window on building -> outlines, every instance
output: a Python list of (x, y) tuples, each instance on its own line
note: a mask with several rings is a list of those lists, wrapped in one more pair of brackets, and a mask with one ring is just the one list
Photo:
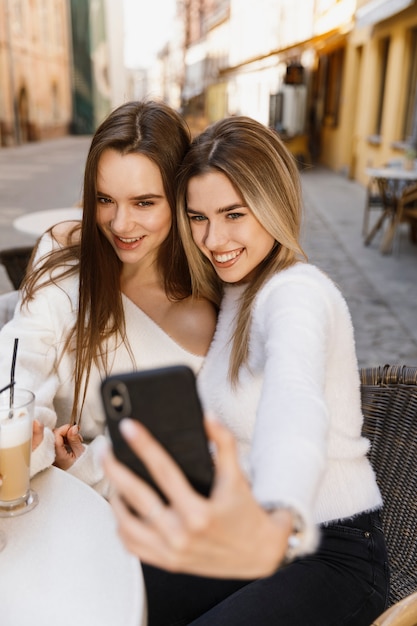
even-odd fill
[(43, 44), (50, 43), (49, 32), (49, 26), (48, 28), (49, 20), (49, 11), (48, 0), (42, 0), (39, 7), (39, 20), (41, 32), (41, 41)]
[(10, 6), (11, 24), (13, 33), (19, 36), (23, 36), (24, 32), (24, 20), (23, 13), (22, 0), (13, 0)]
[(381, 134), (385, 90), (388, 60), (389, 52), (390, 40), (388, 37), (380, 40), (379, 45), (379, 57), (378, 62), (379, 76), (377, 110), (376, 115), (375, 132), (376, 136)]
[(414, 143), (417, 147), (417, 28), (414, 28), (411, 32), (410, 61), (410, 65), (407, 89), (407, 95), (404, 124), (403, 137), (407, 143)]
[(32, 42), (36, 44), (39, 39), (40, 34), (39, 31), (39, 25), (36, 19), (37, 11), (36, 4), (36, 0), (29, 0), (29, 7), (26, 14), (31, 16), (31, 34)]
[(337, 126), (338, 122), (342, 81), (343, 71), (344, 49), (340, 48), (327, 55), (326, 71), (325, 76), (324, 120), (326, 124), (332, 126)]
[(54, 38), (54, 45), (57, 47), (63, 47), (65, 44), (64, 30), (63, 21), (63, 14), (64, 6), (59, 0), (55, 0), (54, 6), (51, 12), (52, 23), (51, 34)]

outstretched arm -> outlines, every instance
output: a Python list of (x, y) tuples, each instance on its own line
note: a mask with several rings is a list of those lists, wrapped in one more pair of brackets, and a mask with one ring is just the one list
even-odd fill
[(123, 434), (136, 454), (143, 460), (158, 485), (167, 497), (169, 504), (165, 504), (155, 491), (114, 458), (109, 451), (104, 458), (104, 469), (117, 492), (111, 501), (118, 523), (120, 535), (126, 547), (144, 562), (171, 571), (223, 578), (254, 578), (271, 574), (284, 558), (293, 524), (292, 514), (286, 509), (269, 514), (254, 500), (250, 487), (239, 466), (234, 438), (223, 426), (213, 421), (206, 421), (207, 435), (216, 446), (216, 472), (215, 481), (210, 498), (205, 498), (194, 491), (177, 465), (143, 426), (132, 420), (124, 420), (121, 427)]

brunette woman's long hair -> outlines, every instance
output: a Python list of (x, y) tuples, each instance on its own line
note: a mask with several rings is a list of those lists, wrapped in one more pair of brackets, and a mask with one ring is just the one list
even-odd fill
[(97, 206), (97, 174), (100, 157), (105, 150), (112, 149), (123, 155), (138, 153), (146, 156), (158, 166), (161, 174), (165, 193), (172, 212), (172, 226), (169, 234), (158, 251), (157, 264), (168, 297), (173, 300), (181, 300), (191, 295), (191, 284), (188, 266), (178, 232), (175, 208), (175, 191), (177, 172), (182, 159), (190, 144), (190, 131), (181, 116), (162, 102), (147, 101), (125, 103), (113, 111), (99, 126), (93, 137), (86, 161), (83, 190), (83, 215), (81, 225), (72, 229), (66, 245), (55, 250), (42, 259), (28, 276), (23, 286), (23, 304), (29, 304), (38, 290), (47, 284), (56, 283), (68, 276), (79, 274), (79, 298), (77, 319), (73, 328), (69, 330), (63, 350), (75, 352), (74, 386), (75, 392), (72, 410), (71, 423), (79, 421), (93, 363), (107, 371), (107, 341), (114, 335), (121, 341), (127, 342), (120, 284), (120, 277), (122, 265), (112, 247), (98, 227), (96, 218)]
[(215, 122), (194, 139), (181, 168), (177, 190), (177, 206), (179, 230), (188, 259), (194, 293), (217, 301), (223, 285), (211, 263), (194, 243), (187, 214), (187, 187), (191, 178), (211, 172), (220, 172), (226, 176), (260, 223), (275, 238), (275, 244), (270, 253), (258, 267), (256, 274), (249, 284), (243, 295), (233, 338), (229, 376), (233, 384), (237, 382), (240, 367), (247, 362), (248, 355), (251, 313), (254, 299), (265, 281), (274, 274), (306, 258), (299, 242), (302, 212), (302, 199), (299, 175), (295, 160), (275, 131), (250, 118), (242, 116), (235, 116)]

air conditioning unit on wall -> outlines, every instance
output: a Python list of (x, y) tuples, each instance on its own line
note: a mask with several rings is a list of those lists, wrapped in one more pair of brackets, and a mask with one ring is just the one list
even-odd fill
[(307, 90), (306, 85), (284, 84), (282, 87), (283, 98), (282, 107), (282, 114), (281, 125), (286, 135), (291, 136), (301, 134), (305, 132), (306, 118)]

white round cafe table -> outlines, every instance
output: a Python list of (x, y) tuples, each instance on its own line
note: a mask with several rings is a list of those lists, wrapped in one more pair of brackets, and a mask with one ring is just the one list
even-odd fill
[(80, 220), (82, 217), (82, 209), (79, 207), (69, 207), (67, 208), (60, 208), (31, 212), (27, 213), (17, 218), (13, 222), (13, 226), (18, 230), (36, 236), (40, 236), (52, 226), (60, 222), (70, 220)]
[(139, 561), (125, 550), (117, 534), (115, 521), (109, 503), (89, 486), (61, 470), (52, 467), (33, 478), (31, 486), (38, 493), (39, 503), (34, 509), (20, 516), (0, 519), (0, 529), (6, 533), (7, 545), (0, 554), (0, 624), (7, 626), (146, 626), (146, 605), (143, 579)]

